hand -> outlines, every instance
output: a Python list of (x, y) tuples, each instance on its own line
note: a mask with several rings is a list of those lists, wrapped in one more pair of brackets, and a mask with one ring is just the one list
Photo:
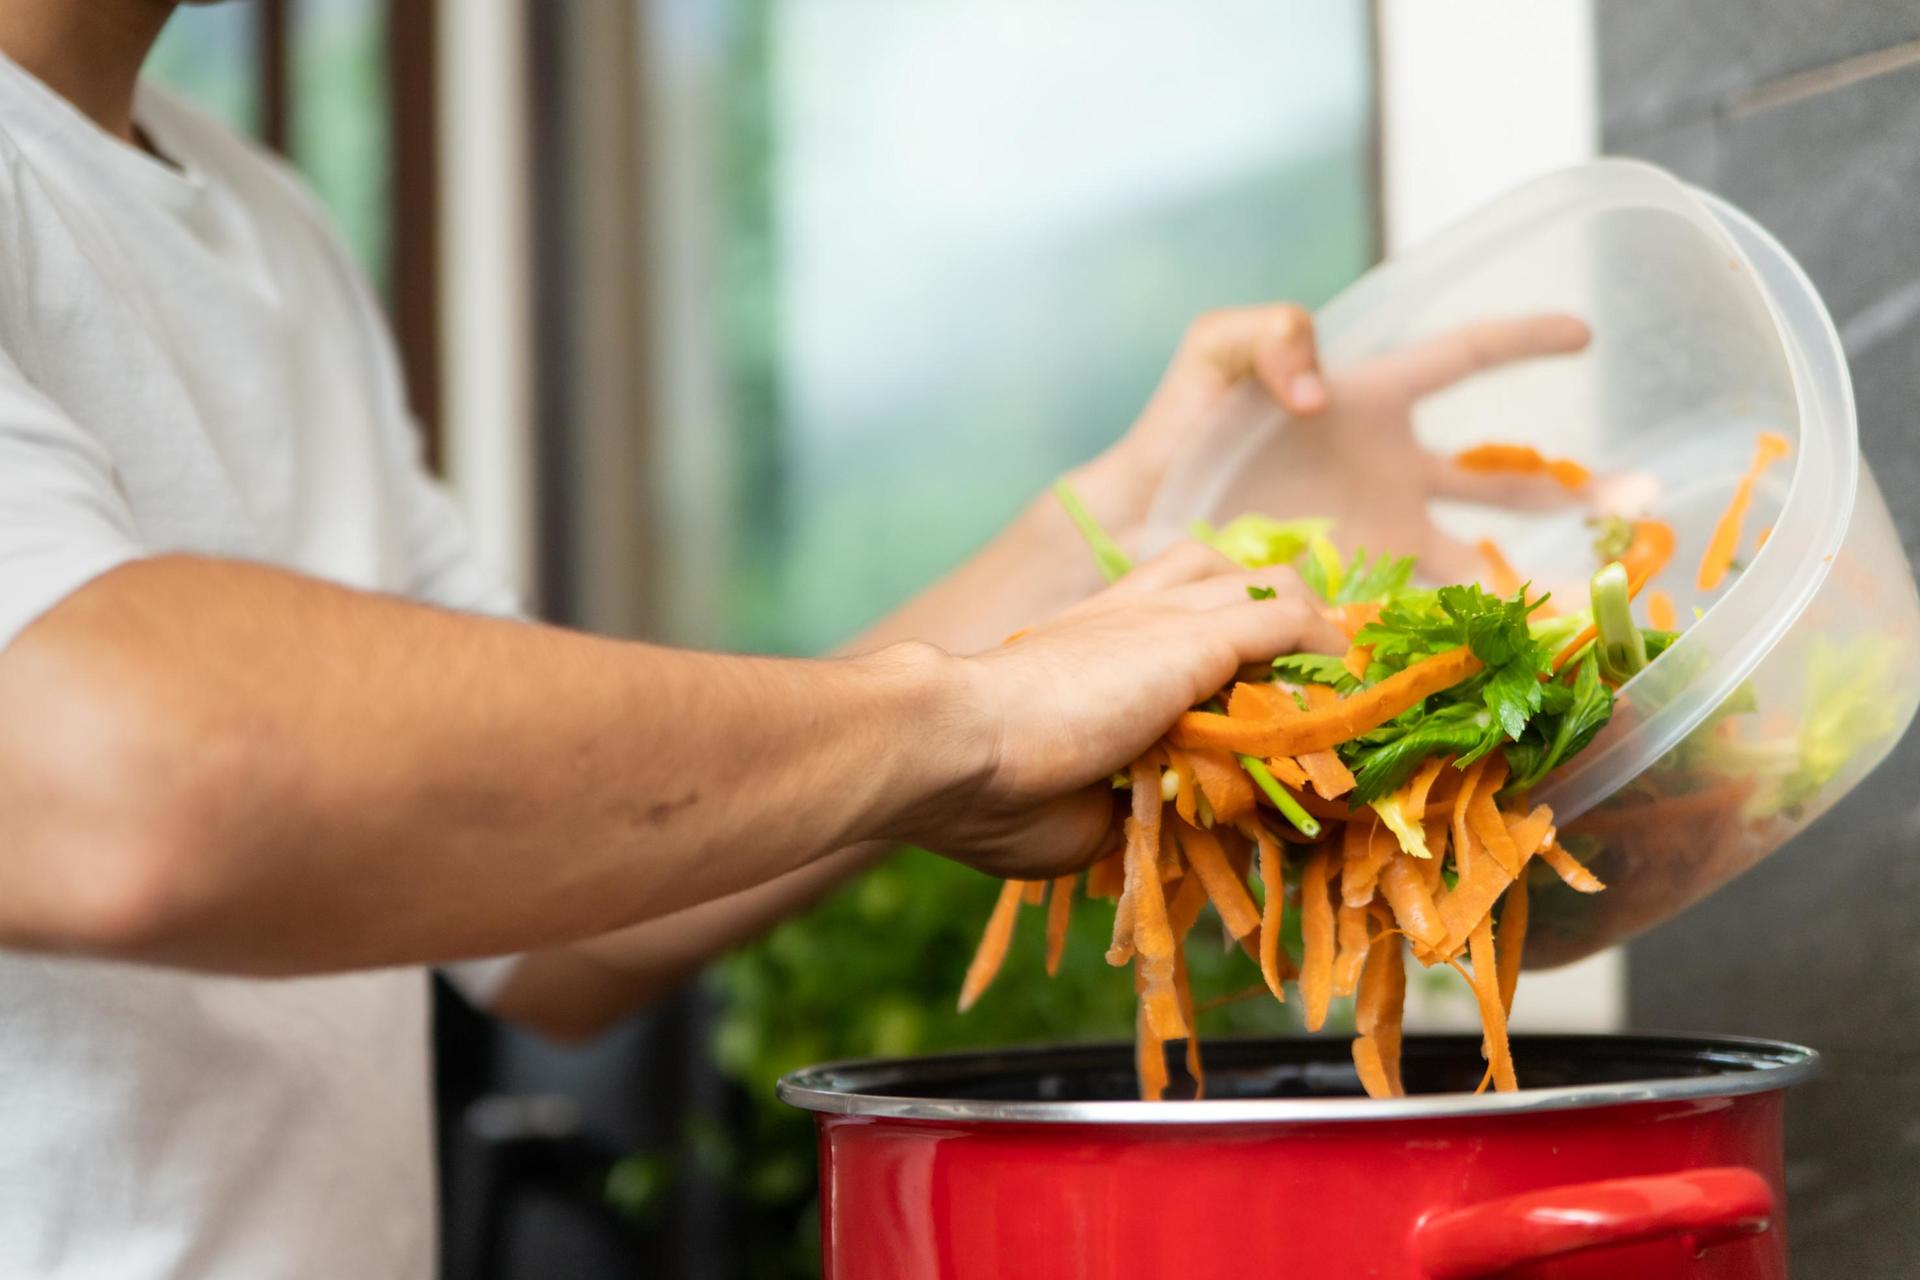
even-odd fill
[[(932, 811), (915, 814), (909, 838), (995, 874), (1023, 877), (1057, 874), (1090, 860), (1108, 836), (1114, 811), (1110, 778), (1157, 741), (1181, 713), (1219, 691), (1241, 666), (1307, 647), (1337, 650), (1345, 641), (1321, 618), (1308, 589), (1290, 569), (1240, 570), (1207, 547), (1183, 543), (1062, 616), (988, 653), (964, 661), (972, 691), (971, 704), (993, 743), (989, 765), (976, 789), (938, 801)], [(1252, 599), (1248, 587), (1272, 587), (1272, 598)]]
[[(1248, 507), (1276, 517), (1330, 516), (1340, 546), (1417, 555), (1425, 577), (1455, 581), (1476, 578), (1485, 570), (1474, 552), (1443, 536), (1428, 518), (1428, 499), (1435, 497), (1525, 505), (1566, 502), (1571, 496), (1550, 480), (1469, 474), (1418, 447), (1412, 432), (1412, 409), (1420, 398), (1480, 371), (1523, 358), (1576, 351), (1588, 341), (1586, 325), (1567, 316), (1547, 316), (1481, 323), (1323, 376), (1310, 315), (1295, 305), (1277, 304), (1212, 312), (1194, 321), (1144, 411), (1121, 441), (1066, 477), (1093, 515), (1127, 550), (1138, 553), (1153, 500), (1168, 476), (1197, 455), (1218, 415), (1232, 410), (1237, 387), (1252, 378), (1293, 417), (1297, 429), (1284, 452), (1281, 474), (1249, 477), (1260, 497)], [(857, 640), (856, 652), (915, 637), (961, 654), (989, 649), (1009, 632), (1085, 599), (1100, 588), (1101, 577), (1081, 538), (1053, 495), (1044, 494), (986, 550)]]
[[(1193, 320), (1150, 399), (1126, 434), (1109, 449), (1066, 477), (1092, 513), (1123, 547), (1135, 548), (1153, 500), (1168, 473), (1183, 461), (1236, 385), (1253, 378), (1294, 418), (1310, 418), (1328, 409), (1330, 389), (1321, 374), (1311, 314), (1296, 304), (1278, 303), (1218, 310)], [(1274, 510), (1272, 515), (1308, 514)]]
[(1279, 517), (1328, 516), (1341, 546), (1416, 555), (1424, 576), (1439, 581), (1471, 580), (1485, 571), (1477, 553), (1446, 536), (1428, 519), (1433, 497), (1539, 508), (1578, 499), (1549, 478), (1472, 474), (1421, 448), (1414, 437), (1411, 412), (1418, 401), (1474, 374), (1522, 359), (1579, 351), (1589, 341), (1588, 327), (1572, 316), (1543, 315), (1481, 322), (1320, 375), (1309, 318), (1296, 307), (1277, 306), (1216, 313), (1196, 321), (1143, 415), (1124, 439), (1071, 478), (1084, 501), (1124, 546), (1134, 546), (1159, 485), (1202, 444), (1214, 416), (1229, 409), (1228, 394), (1238, 382), (1252, 376), (1298, 423), (1283, 453), (1276, 451), (1269, 474), (1245, 476), (1238, 491), (1259, 493), (1258, 511)]

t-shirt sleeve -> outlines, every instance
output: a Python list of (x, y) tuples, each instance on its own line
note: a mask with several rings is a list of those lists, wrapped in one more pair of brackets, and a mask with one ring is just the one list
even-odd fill
[(510, 589), (478, 561), (465, 520), (445, 486), (416, 457), (410, 462), (404, 483), (409, 572), (408, 594), (416, 599), (451, 609), (508, 617), (518, 616), (521, 610)]
[(111, 569), (147, 554), (105, 448), (28, 382), (9, 354), (0, 350), (0, 651), (7, 647), (27, 626), (83, 585)]

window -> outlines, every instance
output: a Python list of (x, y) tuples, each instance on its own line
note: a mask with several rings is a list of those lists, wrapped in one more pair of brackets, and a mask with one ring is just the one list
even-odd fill
[(211, 6), (184, 6), (174, 13), (146, 65), (145, 73), (245, 132), (258, 133), (262, 119), (261, 78), (257, 72), (261, 8), (255, 5), (219, 5)]
[[(390, 131), (386, 55), (386, 0), (276, 0), (275, 3), (181, 7), (170, 21), (147, 64), (145, 73), (245, 132), (263, 136), (273, 105), (288, 124), (287, 153), (331, 214), (333, 223), (374, 281), (386, 285), (389, 262)], [(280, 82), (268, 69), (269, 35), (286, 21), (285, 80)], [(270, 104), (268, 94), (279, 94), (284, 100)]]
[(1366, 3), (1282, 7), (1251, 0), (1114, 5), (1096, 0), (972, 0), (902, 5), (880, 0), (760, 0), (736, 5), (723, 84), (724, 326), (718, 336), (730, 412), (729, 560), (717, 638), (755, 648), (814, 652), (843, 639), (959, 559), (1059, 473), (1116, 437), (1144, 400), (1188, 319), (1208, 307), (1280, 298), (1321, 303), (1371, 263), (1375, 245), (1370, 24)]

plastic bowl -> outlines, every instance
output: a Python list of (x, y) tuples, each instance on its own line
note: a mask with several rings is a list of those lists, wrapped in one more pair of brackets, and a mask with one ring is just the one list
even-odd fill
[[(1773, 238), (1738, 210), (1648, 164), (1607, 159), (1530, 182), (1368, 274), (1319, 314), (1322, 355), (1329, 372), (1485, 318), (1565, 311), (1586, 318), (1595, 337), (1584, 353), (1495, 368), (1419, 402), (1413, 420), (1421, 444), (1443, 454), (1488, 440), (1515, 441), (1579, 460), (1614, 480), (1606, 488), (1675, 527), (1679, 549), (1656, 585), (1673, 595), (1685, 630), (1671, 649), (1621, 689), (1612, 723), (1588, 750), (1546, 780), (1535, 798), (1553, 807), (1564, 839), (1611, 887), (1590, 899), (1558, 893), (1538, 903), (1528, 961), (1557, 964), (1614, 943), (1684, 908), (1782, 845), (1857, 784), (1893, 748), (1920, 703), (1920, 597), (1883, 499), (1860, 453), (1847, 364), (1831, 319), (1804, 273)], [(1241, 388), (1157, 497), (1147, 543), (1171, 541), (1200, 517), (1218, 523), (1246, 511), (1310, 516), (1261, 504), (1306, 431), (1250, 386)], [(1494, 538), (1525, 577), (1579, 594), (1596, 564), (1589, 507), (1526, 512), (1435, 502), (1433, 521), (1460, 539)], [(1694, 568), (1762, 429), (1785, 433), (1795, 449), (1755, 490), (1742, 569), (1712, 594), (1693, 590)], [(1749, 552), (1755, 533), (1771, 526), (1763, 548)]]

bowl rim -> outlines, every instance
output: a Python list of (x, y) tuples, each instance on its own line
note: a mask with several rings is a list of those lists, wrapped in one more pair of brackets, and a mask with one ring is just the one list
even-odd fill
[[(1034, 1046), (910, 1058), (842, 1060), (796, 1070), (779, 1079), (775, 1095), (791, 1106), (825, 1115), (974, 1124), (1110, 1125), (1164, 1125), (1168, 1126), (1341, 1124), (1520, 1115), (1778, 1092), (1811, 1079), (1822, 1067), (1818, 1052), (1792, 1043), (1745, 1037), (1581, 1033), (1514, 1036), (1515, 1054), (1522, 1059), (1531, 1047), (1604, 1045), (1612, 1050), (1689, 1056), (1724, 1069), (1697, 1075), (1478, 1094), (1456, 1092), (1377, 1100), (1362, 1097), (1169, 1100), (1026, 1101), (928, 1097), (870, 1091), (877, 1086), (909, 1084), (914, 1077), (952, 1079), (965, 1074), (1099, 1060), (1121, 1053), (1130, 1062), (1132, 1046), (1111, 1042), (1064, 1046)], [(1340, 1047), (1337, 1041), (1291, 1036), (1209, 1040), (1215, 1052), (1235, 1045), (1239, 1054), (1258, 1053), (1263, 1047), (1293, 1051), (1304, 1045)], [(1478, 1041), (1471, 1035), (1421, 1035), (1407, 1038), (1407, 1048), (1470, 1045)]]

